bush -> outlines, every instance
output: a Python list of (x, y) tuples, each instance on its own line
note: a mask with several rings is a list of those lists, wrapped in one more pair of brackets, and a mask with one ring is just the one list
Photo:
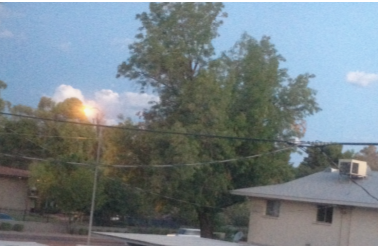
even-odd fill
[(22, 232), (24, 228), (24, 225), (22, 224), (14, 224), (12, 228), (13, 232), (14, 231)]
[(83, 228), (81, 228), (78, 230), (78, 234), (81, 235), (87, 235), (88, 234), (88, 230)]
[(0, 224), (0, 230), (9, 231), (13, 228), (12, 227), (11, 223), (5, 222), (4, 222)]
[(69, 228), (69, 234), (75, 234), (75, 228)]

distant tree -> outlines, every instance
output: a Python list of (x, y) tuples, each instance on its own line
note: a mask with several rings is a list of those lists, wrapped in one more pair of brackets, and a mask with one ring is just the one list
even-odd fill
[[(83, 104), (78, 98), (70, 98), (57, 104), (50, 98), (42, 97), (36, 109), (23, 105), (16, 105), (8, 108), (12, 114), (36, 117), (32, 119), (15, 116), (7, 117), (0, 117), (1, 128), (0, 149), (0, 165), (31, 170), (31, 184), (38, 189), (40, 196), (40, 202), (53, 200), (63, 212), (88, 212), (90, 207), (93, 181), (93, 173), (90, 167), (84, 167), (73, 164), (67, 164), (67, 162), (79, 163), (81, 162), (94, 163), (97, 144), (95, 127), (44, 120), (44, 118), (71, 121), (77, 123), (89, 123), (83, 111)], [(97, 200), (99, 205), (103, 202), (101, 181), (99, 184)], [(0, 106), (3, 111), (5, 105), (9, 105), (0, 99)], [(6, 84), (0, 80), (0, 90), (6, 88)], [(32, 159), (45, 159), (45, 161), (33, 161)]]
[(49, 111), (53, 110), (54, 106), (55, 108), (56, 103), (50, 98), (46, 97), (42, 97), (40, 100), (40, 101), (38, 105), (38, 110), (43, 111)]
[(126, 166), (148, 165), (154, 160), (153, 151), (153, 136), (147, 133), (127, 130), (128, 129), (141, 129), (143, 126), (139, 124), (135, 124), (130, 120), (124, 121), (117, 126), (126, 128), (125, 130), (119, 129), (104, 129), (103, 135), (104, 145), (103, 161), (111, 165), (115, 165), (120, 166), (124, 165), (126, 168), (105, 168), (106, 192), (108, 198), (106, 202), (99, 212), (101, 216), (105, 218), (115, 214), (122, 216), (143, 217), (156, 215), (154, 202), (153, 201), (155, 197), (148, 193), (144, 192), (156, 183), (153, 169), (143, 168), (128, 168)]
[[(10, 107), (10, 103), (9, 102), (2, 99), (1, 96), (1, 92), (0, 94), (0, 111), (3, 111), (6, 107)], [(0, 80), (0, 93), (2, 89), (3, 90), (7, 88), (7, 84), (4, 81)]]
[[(142, 23), (136, 42), (130, 46), (130, 58), (118, 67), (118, 77), (125, 77), (139, 84), (142, 92), (149, 86), (160, 96), (160, 101), (155, 103), (152, 108), (144, 113), (145, 128), (168, 131), (269, 139), (288, 139), (302, 136), (304, 132), (298, 131), (297, 125), (303, 122), (305, 118), (320, 110), (315, 100), (315, 91), (307, 87), (312, 75), (305, 74), (292, 78), (280, 66), (284, 59), (265, 36), (259, 42), (245, 34), (229, 52), (225, 53), (219, 58), (214, 58), (214, 49), (211, 41), (218, 36), (217, 30), (226, 14), (222, 13), (223, 3), (150, 3), (150, 13), (143, 13), (136, 16)], [(202, 237), (212, 237), (216, 215), (223, 208), (242, 201), (241, 197), (231, 196), (228, 190), (255, 185), (261, 185), (286, 181), (293, 177), (292, 168), (288, 163), (290, 156), (289, 152), (241, 161), (193, 166), (178, 166), (174, 168), (138, 171), (150, 176), (146, 187), (158, 194), (162, 194), (159, 204), (166, 208), (175, 206), (181, 210), (196, 211)], [(140, 165), (163, 164), (201, 163), (262, 153), (286, 147), (279, 143), (245, 141), (176, 135), (153, 135), (155, 136), (137, 135), (133, 139), (140, 141), (143, 150), (130, 153)], [(126, 147), (124, 154), (129, 151)], [(127, 180), (134, 179), (129, 176)]]
[(358, 152), (354, 157), (354, 158), (359, 160), (366, 161), (372, 170), (378, 171), (378, 156), (377, 147), (372, 145), (365, 147)]
[[(41, 157), (42, 149), (40, 146), (40, 142), (38, 138), (39, 130), (38, 122), (34, 120), (11, 116), (13, 117), (5, 117), (1, 119), (2, 129), (1, 127), (2, 136), (0, 139), (0, 152), (7, 155), (0, 156), (1, 165), (7, 166), (15, 168), (28, 169), (28, 166), (32, 161), (21, 158), (21, 156), (36, 156)], [(22, 105), (16, 105), (9, 108), (10, 113), (30, 116), (34, 116), (34, 109), (30, 107)]]
[[(55, 159), (50, 161), (34, 163), (31, 167), (31, 178), (29, 182), (32, 186), (36, 187), (39, 193), (40, 209), (49, 209), (44, 207), (44, 203), (48, 201), (53, 202), (61, 212), (71, 215), (75, 212), (89, 213), (90, 208), (93, 183), (93, 171), (86, 167), (70, 164), (67, 162), (79, 162), (82, 160), (76, 156), (68, 156)], [(103, 182), (99, 182), (97, 187), (96, 202), (96, 206), (101, 206), (104, 201), (103, 190)]]
[(329, 167), (333, 168), (337, 168), (339, 158), (340, 159), (348, 159), (353, 158), (354, 152), (350, 150), (348, 151), (342, 152), (343, 145), (329, 145), (327, 146), (309, 147), (305, 150), (307, 155), (297, 168), (296, 171), (296, 176), (297, 178), (309, 175), (316, 172), (322, 171)]
[[(83, 111), (84, 105), (78, 98), (70, 98), (60, 103), (56, 103), (49, 98), (42, 97), (38, 106), (38, 109), (33, 111), (33, 115), (41, 119), (33, 122), (38, 126), (38, 130), (30, 141), (36, 144), (39, 151), (38, 157), (46, 158), (46, 161), (34, 162), (31, 168), (32, 174), (31, 182), (38, 190), (42, 201), (49, 200), (53, 200), (63, 212), (88, 212), (90, 207), (93, 181), (93, 171), (91, 167), (74, 165), (77, 163), (94, 163), (97, 145), (95, 128), (90, 126), (42, 120), (45, 118), (71, 121), (77, 123), (89, 123)], [(98, 204), (102, 203), (102, 183), (98, 184)]]
[(148, 204), (148, 200), (144, 193), (130, 186), (121, 179), (114, 176), (103, 176), (104, 189), (104, 201), (103, 205), (99, 207), (96, 211), (96, 217), (97, 219), (96, 224), (101, 225), (108, 225), (112, 222), (109, 220), (113, 217), (117, 216), (124, 221), (125, 219), (130, 218), (135, 219), (142, 218), (152, 214), (147, 211), (153, 211), (154, 208), (152, 204)]

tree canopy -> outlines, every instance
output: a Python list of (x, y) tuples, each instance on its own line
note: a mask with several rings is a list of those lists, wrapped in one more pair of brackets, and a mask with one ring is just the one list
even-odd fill
[[(103, 129), (104, 151), (101, 162), (117, 167), (101, 168), (97, 214), (105, 217), (128, 213), (146, 215), (148, 210), (181, 218), (188, 216), (186, 222), (193, 222), (201, 227), (201, 237), (212, 237), (218, 213), (229, 206), (244, 201), (242, 197), (230, 195), (230, 190), (240, 188), (284, 182), (294, 178), (295, 171), (288, 161), (294, 148), (283, 141), (304, 136), (306, 119), (320, 110), (315, 98), (316, 92), (308, 86), (314, 75), (306, 73), (291, 77), (283, 65), (285, 59), (276, 49), (270, 38), (265, 36), (258, 40), (244, 32), (229, 50), (216, 53), (213, 42), (219, 35), (218, 30), (227, 16), (222, 3), (151, 3), (149, 11), (136, 15), (141, 24), (134, 43), (129, 46), (129, 57), (118, 66), (117, 77), (123, 77), (139, 86), (141, 92), (150, 90), (160, 97), (143, 114), (144, 122), (136, 124), (127, 120), (118, 125), (125, 129)], [(97, 139), (94, 127), (50, 121), (14, 118), (1, 119), (3, 124), (1, 131), (10, 137), (0, 139), (1, 151), (16, 156), (21, 154), (42, 157), (45, 161), (27, 161), (32, 167), (32, 182), (40, 192), (42, 199), (52, 200), (65, 212), (88, 212), (93, 177), (91, 168), (68, 164), (80, 162), (94, 163)], [(47, 97), (42, 97), (36, 109), (22, 105), (13, 106), (0, 99), (0, 110), (8, 106), (11, 113), (68, 121), (89, 123), (82, 111), (83, 105), (78, 98), (70, 98), (58, 103)], [(301, 167), (307, 173), (318, 168), (311, 159), (318, 158), (317, 154), (310, 154)], [(25, 164), (25, 160), (17, 162), (1, 157), (4, 164), (21, 166)], [(0, 90), (6, 88), (6, 84), (0, 80)], [(330, 153), (339, 153), (338, 149), (329, 148)], [(167, 132), (185, 133), (187, 135), (171, 134)], [(132, 131), (142, 129), (155, 131)]]
[[(146, 128), (182, 132), (277, 140), (303, 136), (304, 130), (298, 126), (302, 125), (306, 117), (312, 115), (320, 110), (315, 99), (316, 92), (307, 85), (314, 76), (310, 74), (301, 74), (292, 79), (281, 65), (285, 60), (276, 50), (269, 37), (263, 37), (259, 42), (245, 33), (229, 52), (223, 52), (221, 56), (216, 57), (212, 43), (217, 36), (223, 18), (227, 16), (223, 11), (223, 3), (150, 3), (150, 12), (137, 15), (142, 25), (136, 37), (137, 41), (130, 45), (130, 57), (118, 67), (118, 77), (126, 77), (140, 86), (141, 92), (150, 87), (161, 98), (144, 115)], [(184, 166), (167, 169), (154, 170), (149, 173), (151, 181), (150, 189), (188, 203), (179, 205), (183, 209), (192, 209), (197, 212), (203, 238), (212, 236), (214, 216), (222, 209), (238, 201), (238, 197), (230, 196), (229, 190), (248, 186), (282, 182), (293, 177), (292, 168), (288, 163), (290, 151), (253, 159), (246, 159), (217, 164), (200, 165), (192, 167)], [(203, 163), (263, 153), (287, 147), (277, 142), (269, 142), (243, 141), (231, 139), (198, 138), (193, 136), (162, 135), (148, 138), (148, 152), (149, 158), (138, 157), (142, 165), (161, 164)]]

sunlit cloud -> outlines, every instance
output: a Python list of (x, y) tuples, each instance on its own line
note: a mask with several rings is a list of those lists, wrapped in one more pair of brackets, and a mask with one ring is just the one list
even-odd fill
[(349, 72), (346, 77), (346, 81), (349, 83), (359, 86), (365, 87), (373, 83), (378, 81), (378, 74), (373, 73), (369, 73), (358, 71), (354, 71), (356, 72)]
[(150, 94), (142, 93), (144, 94), (129, 92), (125, 92), (120, 94), (109, 89), (103, 89), (94, 93), (93, 100), (85, 98), (80, 90), (69, 85), (61, 84), (55, 91), (52, 98), (55, 102), (61, 102), (68, 98), (75, 97), (82, 101), (84, 105), (94, 109), (94, 111), (88, 110), (87, 117), (93, 119), (99, 113), (104, 119), (107, 124), (117, 124), (119, 114), (137, 121), (137, 114), (142, 111), (147, 109), (151, 106), (148, 102), (153, 101), (159, 101), (158, 97)]
[(85, 102), (84, 97), (82, 93), (79, 89), (76, 89), (69, 85), (62, 84), (57, 88), (56, 89), (52, 97), (52, 99), (56, 102), (61, 102), (65, 100), (66, 99), (74, 97), (77, 98), (83, 102)]

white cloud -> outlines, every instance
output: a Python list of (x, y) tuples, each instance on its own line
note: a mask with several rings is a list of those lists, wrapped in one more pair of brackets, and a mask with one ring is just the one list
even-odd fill
[(6, 29), (2, 29), (4, 30), (0, 30), (0, 38), (12, 38), (16, 36), (10, 31)]
[[(61, 102), (68, 98), (75, 97), (82, 101), (86, 105), (99, 109), (104, 118), (105, 118), (106, 124), (115, 124), (118, 122), (117, 117), (120, 113), (121, 114), (134, 120), (138, 120), (136, 118), (137, 113), (144, 110), (149, 108), (150, 104), (147, 102), (153, 101), (157, 101), (160, 99), (158, 97), (150, 94), (142, 93), (144, 94), (129, 92), (127, 92), (120, 94), (109, 89), (103, 89), (94, 93), (94, 100), (89, 100), (85, 98), (80, 90), (76, 89), (69, 85), (62, 84), (56, 89), (54, 94), (51, 98), (56, 102)], [(88, 117), (94, 117), (92, 116), (88, 114)]]
[(125, 106), (129, 108), (140, 109), (146, 109), (150, 107), (151, 105), (148, 103), (151, 101), (159, 101), (159, 98), (156, 96), (150, 94), (142, 93), (144, 94), (130, 92), (126, 92), (125, 94), (124, 92), (124, 102)]
[(95, 95), (96, 101), (103, 105), (108, 105), (108, 104), (112, 105), (113, 104), (118, 104), (120, 103), (119, 98), (120, 98), (118, 93), (111, 91), (113, 90), (106, 89), (102, 89), (102, 90), (95, 93)]
[(0, 4), (0, 19), (10, 18), (13, 15), (11, 10), (3, 5), (4, 4)]
[(369, 73), (358, 71), (354, 71), (356, 72), (349, 72), (346, 77), (347, 82), (360, 86), (365, 87), (373, 83), (378, 81), (378, 74), (373, 73)]
[(82, 101), (83, 102), (85, 102), (84, 97), (82, 93), (79, 89), (76, 89), (69, 85), (62, 84), (57, 88), (56, 89), (54, 94), (52, 97), (52, 99), (56, 102), (61, 102), (68, 98), (75, 97)]
[(5, 28), (3, 23), (5, 19), (22, 17), (22, 15), (14, 12), (9, 9), (2, 4), (0, 4), (0, 39), (11, 38), (20, 38), (20, 39), (24, 38), (24, 35), (15, 35), (14, 32), (10, 31), (9, 29)]
[(139, 93), (127, 92), (120, 94), (108, 89), (104, 89), (95, 93), (95, 99), (96, 103), (101, 110), (106, 113), (106, 117), (108, 120), (114, 121), (120, 113), (126, 117), (135, 118), (138, 112), (143, 111), (151, 106), (147, 103), (152, 100), (158, 100), (158, 97), (145, 93), (141, 94)]
[(70, 42), (63, 42), (65, 43), (61, 43), (55, 46), (58, 48), (58, 49), (64, 52), (68, 52), (70, 51), (72, 47), (72, 43)]

